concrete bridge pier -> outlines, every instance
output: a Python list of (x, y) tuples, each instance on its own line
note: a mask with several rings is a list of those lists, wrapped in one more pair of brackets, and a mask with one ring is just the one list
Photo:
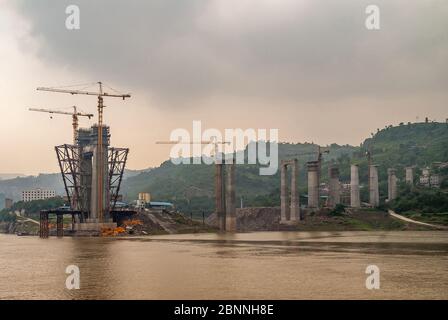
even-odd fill
[[(297, 221), (301, 220), (300, 210), (300, 206), (298, 190), (297, 186), (298, 176), (298, 162), (296, 158), (292, 160), (283, 160), (281, 163), (281, 222), (286, 223), (292, 221)], [(288, 196), (287, 177), (287, 168), (291, 166), (291, 178), (290, 197)]]
[(291, 161), (291, 197), (290, 216), (290, 220), (293, 221), (301, 220), (300, 207), (300, 202), (298, 190), (297, 186), (298, 176), (298, 161), (299, 160), (295, 159)]
[(360, 199), (359, 178), (359, 169), (358, 165), (351, 165), (351, 173), (350, 194), (350, 201), (351, 207), (356, 208), (360, 208)]
[(350, 206), (353, 208), (357, 208), (361, 207), (361, 200), (359, 194), (359, 169), (358, 165), (354, 164), (350, 167)]
[(236, 214), (235, 191), (235, 164), (228, 164), (227, 167), (227, 174), (226, 197), (226, 212), (225, 219), (226, 223), (225, 230), (228, 232), (236, 232)]
[(222, 163), (216, 163), (215, 166), (215, 208), (218, 221), (218, 226), (220, 231), (225, 231), (226, 222), (225, 213), (225, 203), (224, 198), (225, 200), (224, 187), (224, 167)]
[(288, 203), (287, 184), (287, 165), (285, 165), (282, 160), (281, 167), (281, 222), (284, 222), (289, 220), (290, 215)]
[(405, 181), (411, 185), (415, 184), (414, 183), (414, 171), (413, 167), (406, 167), (405, 170)]
[(390, 201), (394, 200), (397, 196), (397, 183), (396, 170), (392, 168), (391, 168), (389, 169), (388, 170), (388, 201)]
[(369, 201), (370, 205), (374, 207), (378, 207), (379, 205), (379, 195), (378, 174), (378, 166), (376, 165), (370, 165), (369, 190)]
[(319, 208), (319, 162), (317, 161), (311, 161), (307, 163), (308, 177), (308, 208), (312, 209), (316, 209)]
[(341, 202), (339, 174), (339, 168), (335, 166), (331, 166), (329, 169), (329, 191), (328, 206), (332, 208), (336, 207), (335, 206)]

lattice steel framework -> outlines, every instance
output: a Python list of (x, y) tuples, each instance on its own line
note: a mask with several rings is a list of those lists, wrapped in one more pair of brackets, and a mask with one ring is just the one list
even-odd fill
[(70, 204), (73, 209), (82, 211), (83, 212), (87, 212), (87, 208), (83, 207), (84, 201), (83, 201), (87, 190), (81, 186), (80, 182), (82, 173), (80, 163), (80, 151), (78, 146), (65, 144), (64, 145), (56, 146), (55, 148), (67, 197)]
[[(88, 174), (83, 172), (80, 160), (81, 156), (79, 146), (65, 144), (55, 147), (63, 181), (68, 200), (74, 210), (78, 210), (84, 213), (88, 212), (90, 207), (87, 202), (88, 196), (87, 192), (89, 192), (88, 187), (81, 184), (81, 176)], [(108, 149), (108, 184), (109, 188), (108, 193), (109, 198), (107, 212), (115, 210), (116, 203), (118, 199), (120, 189), (129, 150), (128, 148), (114, 148), (112, 147)]]
[(57, 237), (62, 237), (64, 236), (64, 232), (63, 217), (64, 219), (63, 214), (58, 214), (57, 217)]
[(128, 154), (129, 150), (128, 148), (116, 148), (112, 147), (108, 149), (109, 181), (109, 194), (110, 200), (109, 202), (111, 207), (108, 212), (115, 210), (116, 203), (118, 199), (121, 184), (123, 176)]
[(48, 238), (49, 236), (49, 218), (48, 213), (44, 212), (40, 212), (40, 227), (39, 232), (40, 238)]

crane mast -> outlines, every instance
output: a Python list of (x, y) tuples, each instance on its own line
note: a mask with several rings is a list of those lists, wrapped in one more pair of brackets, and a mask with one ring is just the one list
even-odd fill
[(97, 142), (98, 140), (97, 147), (97, 191), (97, 206), (99, 221), (102, 222), (104, 213), (103, 212), (103, 207), (104, 201), (103, 197), (104, 177), (104, 170), (102, 165), (104, 156), (103, 151), (103, 100), (102, 93), (103, 95), (102, 84), (103, 83), (99, 82), (99, 91), (100, 95), (98, 95), (98, 125), (97, 129), (98, 131)]
[[(102, 222), (104, 217), (104, 200), (109, 201), (109, 199), (103, 199), (104, 185), (104, 169), (103, 165), (104, 163), (103, 140), (103, 119), (104, 97), (122, 98), (124, 100), (132, 96), (129, 94), (110, 94), (103, 91), (103, 83), (98, 81), (99, 88), (98, 92), (79, 90), (71, 90), (46, 87), (38, 87), (37, 91), (46, 91), (60, 93), (65, 93), (73, 95), (88, 95), (97, 96), (98, 100), (98, 105), (97, 146), (96, 158), (97, 202), (97, 212), (99, 221)], [(77, 124), (77, 119), (72, 121)]]

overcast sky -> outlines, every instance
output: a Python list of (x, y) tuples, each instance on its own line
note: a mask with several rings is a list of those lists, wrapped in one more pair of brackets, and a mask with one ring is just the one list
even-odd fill
[[(401, 122), (423, 120), (425, 116), (442, 121), (448, 118), (448, 2), (443, 0), (391, 0), (383, 1), (343, 0), (339, 1), (317, 0), (131, 0), (125, 1), (103, 0), (64, 1), (60, 0), (0, 0), (0, 145), (2, 149), (0, 172), (36, 173), (58, 171), (53, 145), (71, 143), (71, 117), (31, 113), (26, 107), (35, 107), (64, 109), (76, 104), (83, 110), (94, 113), (96, 109), (96, 98), (39, 92), (34, 89), (39, 86), (58, 86), (101, 81), (120, 91), (133, 93), (131, 100), (107, 99), (105, 114), (106, 121), (111, 127), (112, 145), (131, 147), (128, 167), (135, 169), (158, 165), (169, 156), (169, 146), (155, 146), (155, 141), (168, 140), (171, 130), (181, 127), (191, 130), (192, 120), (201, 120), (205, 128), (278, 128), (280, 141), (351, 144), (357, 145), (378, 128)], [(364, 27), (367, 4), (377, 4), (381, 11), (381, 30), (370, 31)], [(69, 30), (65, 27), (66, 7), (74, 3), (80, 7), (80, 30)], [(80, 125), (87, 126), (91, 123), (83, 119)]]

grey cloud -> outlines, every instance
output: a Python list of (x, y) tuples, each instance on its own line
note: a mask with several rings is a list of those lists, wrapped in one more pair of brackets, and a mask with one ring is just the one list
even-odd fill
[[(285, 8), (270, 11), (267, 0), (167, 0), (148, 1), (86, 0), (74, 1), (24, 0), (15, 2), (17, 8), (32, 24), (32, 35), (42, 40), (40, 57), (44, 60), (84, 71), (96, 79), (100, 76), (124, 87), (145, 90), (158, 99), (173, 105), (178, 101), (195, 101), (214, 96), (254, 96), (267, 99), (284, 99), (289, 101), (342, 99), (360, 96), (375, 97), (401, 95), (411, 92), (444, 92), (448, 84), (447, 66), (448, 50), (448, 2), (433, 0), (424, 1), (412, 0), (374, 1), (381, 9), (382, 30), (368, 32), (364, 27), (364, 9), (371, 1), (358, 0), (328, 1), (271, 1)], [(70, 4), (78, 4), (81, 10), (81, 31), (69, 31), (65, 29), (65, 7)], [(253, 10), (238, 11), (242, 4), (253, 4)], [(237, 14), (229, 16), (229, 5), (233, 1)]]

